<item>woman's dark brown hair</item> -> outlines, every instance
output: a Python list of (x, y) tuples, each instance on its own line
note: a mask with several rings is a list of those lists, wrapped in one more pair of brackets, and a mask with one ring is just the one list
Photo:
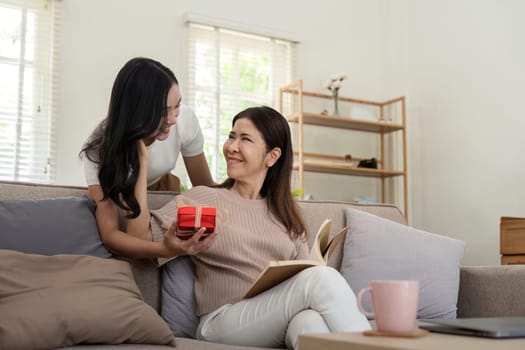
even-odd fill
[(98, 177), (105, 199), (109, 198), (120, 207), (131, 212), (127, 217), (134, 218), (140, 214), (140, 206), (135, 196), (135, 186), (139, 172), (139, 159), (137, 141), (150, 136), (156, 132), (162, 120), (166, 118), (167, 112), (166, 102), (169, 91), (178, 82), (172, 71), (159, 62), (148, 58), (138, 57), (132, 59), (125, 64), (118, 73), (113, 85), (107, 116), (100, 124), (80, 152), (80, 156), (84, 155), (90, 160), (98, 165), (99, 170)]
[[(281, 148), (281, 155), (278, 160), (268, 171), (262, 187), (260, 193), (262, 197), (266, 198), (268, 207), (270, 211), (286, 228), (293, 239), (304, 236), (306, 236), (306, 226), (299, 211), (298, 207), (291, 194), (291, 178), (293, 163), (293, 153), (290, 129), (287, 120), (277, 111), (269, 107), (263, 106), (249, 108), (242, 111), (233, 118), (232, 126), (240, 119), (249, 119), (261, 134), (265, 142), (267, 153), (276, 147)], [(228, 179), (217, 187), (230, 188), (236, 183), (234, 179), (228, 178)]]

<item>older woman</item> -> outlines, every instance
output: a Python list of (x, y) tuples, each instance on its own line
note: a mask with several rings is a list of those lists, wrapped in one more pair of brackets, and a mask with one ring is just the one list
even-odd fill
[[(304, 223), (291, 194), (290, 185), (293, 157), (290, 132), (287, 120), (279, 113), (270, 107), (255, 107), (244, 110), (234, 117), (232, 129), (223, 147), (223, 153), (227, 162), (227, 173), (229, 177), (223, 184), (213, 187), (197, 186), (179, 196), (154, 213), (156, 219), (151, 222), (154, 237), (161, 240), (166, 233), (173, 240), (177, 240), (175, 214), (178, 203), (193, 204), (216, 207), (222, 214), (213, 237), (215, 242), (191, 257), (195, 264), (195, 295), (200, 322), (196, 337), (205, 340), (235, 345), (275, 347), (286, 343), (288, 347), (295, 348), (299, 334), (307, 332), (335, 332), (368, 330), (370, 326), (365, 317), (358, 311), (355, 296), (344, 278), (334, 269), (324, 266), (308, 268), (280, 284), (249, 299), (241, 299), (242, 294), (271, 260), (303, 259), (308, 257)], [(138, 235), (150, 229), (150, 221), (144, 221), (134, 226)], [(191, 239), (196, 245), (200, 242), (205, 231), (202, 227)]]

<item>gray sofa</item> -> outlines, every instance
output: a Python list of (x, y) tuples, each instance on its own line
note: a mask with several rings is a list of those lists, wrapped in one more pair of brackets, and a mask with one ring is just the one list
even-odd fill
[[(525, 316), (525, 266), (505, 266), (461, 267), (460, 284), (458, 300), (458, 317), (511, 316)], [(310, 230), (316, 230), (324, 219), (329, 217), (333, 219), (333, 226), (332, 231), (336, 231), (344, 225), (345, 218), (343, 208), (350, 206), (399, 222), (404, 223), (404, 219), (401, 213), (395, 206), (387, 205), (359, 205), (351, 203), (328, 201), (300, 201), (306, 222)], [(85, 188), (8, 182), (0, 182), (0, 200), (53, 198), (73, 196), (84, 196), (87, 192)], [(154, 262), (147, 260), (135, 260), (131, 262), (136, 282), (143, 295), (145, 301), (155, 309), (159, 311), (161, 275)], [(175, 346), (179, 349), (256, 349), (252, 348), (230, 346), (200, 341), (193, 339), (177, 337)], [(77, 349), (169, 349), (171, 347), (142, 344), (123, 344), (121, 345), (80, 345), (73, 347)], [(166, 192), (153, 192), (149, 194), (150, 207), (158, 208), (171, 199), (174, 194)], [(340, 248), (329, 261), (329, 265), (339, 268), (341, 263), (342, 252)]]

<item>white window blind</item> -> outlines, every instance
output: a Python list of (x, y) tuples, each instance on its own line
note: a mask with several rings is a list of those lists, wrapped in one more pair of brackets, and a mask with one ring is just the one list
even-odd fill
[(55, 161), (53, 123), (55, 116), (57, 72), (58, 39), (60, 32), (61, 5), (59, 0), (0, 0), (0, 180), (39, 182), (53, 182), (55, 178)]
[(205, 141), (205, 153), (215, 180), (219, 182), (226, 178), (226, 168), (222, 152), (222, 146), (231, 128), (231, 122), (234, 115), (247, 107), (266, 105), (278, 108), (279, 87), (293, 81), (295, 64), (295, 43), (288, 40), (278, 39), (268, 36), (250, 34), (213, 25), (205, 25), (189, 21), (187, 25), (188, 31), (188, 79), (187, 94), (184, 98), (185, 102), (194, 109), (200, 121)]

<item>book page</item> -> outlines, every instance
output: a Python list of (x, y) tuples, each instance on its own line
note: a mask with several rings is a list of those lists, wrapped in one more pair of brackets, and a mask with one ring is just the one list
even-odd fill
[(304, 269), (313, 266), (322, 265), (322, 262), (311, 260), (287, 260), (283, 261), (272, 261), (269, 265), (252, 284), (241, 298), (250, 298), (276, 285), (293, 276)]
[(329, 238), (331, 229), (332, 219), (326, 219), (321, 225), (316, 234), (310, 251), (310, 259), (315, 260), (325, 263), (327, 262), (324, 258), (324, 252), (330, 244)]
[[(244, 294), (241, 298), (248, 298), (258, 294), (291, 277), (302, 270), (311, 266), (326, 265), (326, 261), (323, 256), (330, 246), (336, 246), (329, 239), (332, 220), (327, 218), (321, 225), (315, 236), (310, 253), (310, 260), (297, 260), (275, 261), (270, 262), (268, 267), (265, 268)], [(336, 237), (344, 235), (337, 234)], [(346, 228), (342, 230), (346, 231)]]
[(338, 245), (342, 243), (345, 237), (348, 230), (348, 226), (347, 226), (345, 227), (344, 227), (331, 239), (326, 248), (322, 253), (323, 253), (323, 258), (326, 263), (327, 263), (330, 256), (331, 256), (338, 246)]

